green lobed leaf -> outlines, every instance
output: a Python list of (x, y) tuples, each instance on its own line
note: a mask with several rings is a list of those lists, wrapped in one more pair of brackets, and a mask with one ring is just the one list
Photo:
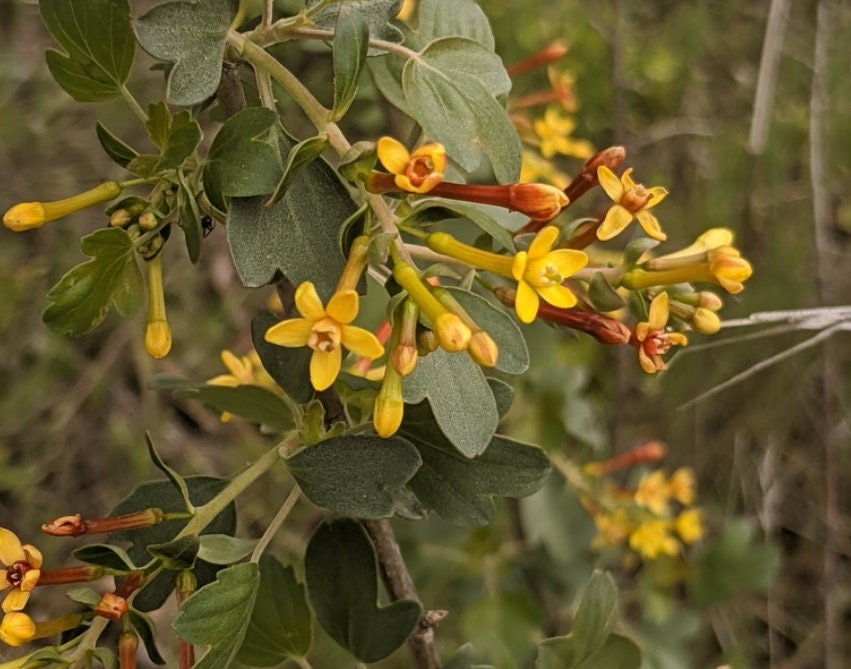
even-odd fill
[(346, 114), (357, 93), (358, 81), (367, 56), (370, 29), (368, 21), (357, 8), (348, 3), (340, 3), (339, 8), (339, 17), (336, 23), (336, 30), (333, 43), (333, 67), (334, 71), (333, 102), (330, 120), (338, 121)]
[(130, 556), (121, 547), (105, 544), (91, 544), (74, 550), (73, 555), (77, 560), (103, 567), (110, 570), (118, 572), (125, 572), (133, 570), (136, 568)]
[(39, 5), (42, 18), (49, 31), (67, 53), (51, 50), (47, 51), (46, 58), (51, 74), (60, 86), (78, 102), (99, 102), (109, 100), (118, 96), (131, 70), (135, 52), (135, 42), (130, 23), (130, 4), (128, 0), (40, 0)]
[(319, 157), (327, 145), (329, 139), (325, 133), (301, 141), (294, 145), (289, 151), (281, 178), (271, 196), (264, 206), (269, 207), (276, 203), (282, 198), (301, 170)]
[[(312, 16), (312, 20), (317, 28), (337, 32), (346, 28), (341, 24), (357, 22), (365, 24), (368, 29), (368, 37), (385, 41), (398, 43), (402, 41), (402, 33), (391, 22), (401, 9), (402, 0), (348, 0), (344, 2), (337, 2), (331, 3)], [(307, 0), (306, 9), (310, 10), (323, 0)], [(370, 56), (383, 53), (376, 49), (369, 49)]]
[(407, 404), (415, 404), (427, 399), (439, 428), (459, 453), (469, 458), (479, 455), (485, 451), (492, 439), (499, 421), (499, 416), (496, 402), (481, 368), (464, 353), (449, 353), (438, 349), (419, 359), (416, 369), (403, 383), (404, 399)]
[(307, 498), (316, 504), (340, 514), (363, 518), (379, 518), (391, 516), (395, 505), (391, 490), (400, 488), (413, 477), (422, 462), (416, 448), (404, 439), (396, 438), (385, 439), (368, 435), (343, 435), (329, 438), (304, 449), (287, 459), (286, 464)]
[(236, 3), (232, 0), (204, 0), (200, 2), (169, 2), (156, 6), (136, 21), (135, 28), (139, 44), (154, 58), (173, 63), (168, 75), (166, 97), (169, 102), (176, 105), (187, 106), (200, 103), (214, 94), (221, 78), (221, 67), (228, 31), (236, 12)]
[(121, 315), (128, 316), (135, 312), (141, 304), (143, 296), (143, 279), (137, 263), (133, 245), (125, 230), (118, 228), (103, 228), (83, 237), (81, 241), (82, 252), (93, 259), (71, 268), (47, 294), (49, 304), (43, 314), (44, 323), (54, 332), (74, 336), (80, 336), (89, 332), (99, 325), (105, 317), (111, 304), (121, 305)]
[(130, 609), (127, 613), (125, 618), (130, 624), (136, 632), (142, 641), (150, 660), (155, 664), (160, 665), (164, 665), (167, 663), (160, 653), (156, 644), (155, 631), (154, 625), (148, 616), (134, 609)]
[(520, 165), (520, 144), (518, 136), (504, 106), (495, 97), (508, 93), (511, 84), (500, 59), (481, 44), (467, 38), (449, 37), (436, 40), (427, 45), (418, 56), (407, 61), (402, 72), (402, 87), (408, 108), (428, 135), (445, 146), (448, 155), (467, 172), (473, 172), (479, 165), (481, 152), (487, 157), (498, 182), (507, 183), (517, 181)]
[(244, 385), (233, 387), (206, 385), (202, 387), (177, 389), (174, 393), (175, 399), (194, 399), (199, 400), (221, 411), (230, 413), (278, 432), (292, 430), (295, 426), (293, 417), (289, 404), (276, 394), (260, 386)]
[(200, 545), (199, 536), (185, 536), (169, 542), (157, 544), (151, 544), (147, 546), (148, 553), (153, 557), (158, 558), (165, 569), (174, 570), (188, 570), (194, 566)]
[(443, 37), (455, 36), (468, 38), (477, 42), (490, 51), (494, 51), (495, 43), (490, 24), (481, 7), (472, 0), (419, 0), (416, 11), (418, 25), (417, 37), (425, 43)]
[(530, 361), (529, 353), (526, 341), (515, 319), (483, 297), (458, 287), (445, 287), (476, 323), (482, 329), (493, 339), (500, 352), (494, 369), (510, 374), (522, 374), (528, 369)]
[(501, 436), (495, 436), (483, 455), (467, 460), (459, 457), (429, 423), (428, 409), (420, 405), (407, 411), (399, 434), (411, 440), (420, 452), (422, 465), (408, 486), (423, 506), (434, 511), (447, 520), (464, 527), (485, 526), (494, 516), (493, 496), (522, 497), (532, 494), (542, 487), (551, 469), (548, 457), (540, 448)]
[(202, 132), (198, 123), (187, 109), (172, 116), (164, 102), (150, 103), (148, 110), (148, 119), (145, 125), (150, 140), (160, 151), (159, 155), (138, 155), (128, 163), (127, 168), (132, 172), (144, 177), (155, 175), (165, 170), (177, 168), (195, 151), (202, 139)]
[(193, 665), (193, 669), (228, 669), (239, 650), (249, 625), (260, 582), (259, 567), (254, 563), (244, 563), (219, 571), (215, 582), (208, 584), (193, 594), (182, 604), (180, 612), (172, 626), (179, 637), (192, 644), (209, 646), (209, 650)]
[(328, 300), (333, 293), (346, 262), (336, 245), (338, 228), (357, 210), (349, 194), (328, 164), (319, 158), (303, 169), (280, 201), (268, 209), (263, 206), (264, 198), (258, 197), (232, 198), (227, 221), (227, 236), (234, 262), (243, 284), (248, 287), (257, 287), (271, 283), (279, 271), (295, 286), (312, 280), (322, 300)]
[(305, 587), (297, 580), (294, 569), (290, 566), (284, 567), (275, 557), (265, 554), (260, 559), (260, 585), (246, 634), (237, 656), (238, 662), (258, 667), (276, 666), (290, 657), (304, 657), (312, 644), (312, 616), (306, 600)]
[(108, 156), (115, 162), (122, 167), (127, 168), (129, 164), (134, 158), (138, 156), (137, 152), (112, 134), (106, 127), (99, 122), (96, 123), (96, 135), (102, 147)]
[(308, 347), (290, 348), (274, 345), (265, 341), (265, 333), (273, 325), (279, 322), (280, 318), (269, 311), (259, 311), (253, 318), (251, 324), (252, 343), (265, 369), (287, 395), (297, 402), (306, 404), (313, 396), (314, 392), (309, 377), (309, 366), (312, 352)]
[[(180, 493), (168, 479), (142, 483), (109, 514), (114, 516), (133, 512), (152, 507), (160, 508), (166, 512), (185, 512), (184, 502)], [(127, 552), (135, 564), (143, 565), (151, 558), (146, 549), (148, 545), (168, 543), (177, 535), (186, 523), (187, 519), (173, 519), (149, 528), (127, 530), (111, 533), (108, 538), (110, 542), (130, 542)], [(160, 608), (174, 588), (177, 571), (167, 571), (160, 574), (138, 592), (133, 604), (138, 610), (147, 611)], [(199, 506), (209, 501), (228, 484), (228, 480), (203, 476), (192, 476), (184, 478), (193, 506)], [(236, 505), (231, 502), (200, 534), (233, 534), (236, 527)], [(193, 572), (200, 586), (214, 580), (218, 567), (197, 559)]]
[(366, 663), (376, 662), (388, 656), (405, 641), (417, 624), (421, 611), (419, 603), (409, 600), (398, 600), (382, 608), (377, 602), (377, 569), (374, 549), (364, 529), (355, 521), (347, 518), (321, 524), (313, 534), (307, 548), (305, 558), (305, 572), (308, 592), (319, 623), (330, 636), (359, 660)]
[(280, 133), (277, 113), (265, 108), (253, 107), (244, 110), (229, 118), (218, 131), (210, 147), (204, 169), (203, 180), (206, 194), (214, 205), (223, 211), (227, 209), (225, 197), (248, 197), (258, 195), (268, 195), (274, 191), (282, 176), (282, 167), (279, 149)]
[(222, 534), (203, 535), (199, 538), (200, 542), (198, 552), (198, 557), (212, 564), (226, 565), (235, 563), (245, 557), (252, 552), (257, 543), (257, 540), (242, 539)]

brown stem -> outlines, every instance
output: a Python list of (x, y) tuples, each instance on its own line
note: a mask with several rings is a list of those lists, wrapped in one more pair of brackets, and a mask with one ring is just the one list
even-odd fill
[[(376, 549), (384, 582), (394, 601), (404, 599), (419, 601), (415, 586), (408, 571), (396, 540), (389, 519), (367, 520), (362, 522), (370, 536)], [(417, 626), (408, 641), (413, 660), (413, 666), (417, 669), (439, 669), (441, 665), (434, 641), (434, 628), (446, 615), (446, 611), (435, 611), (424, 610)]]

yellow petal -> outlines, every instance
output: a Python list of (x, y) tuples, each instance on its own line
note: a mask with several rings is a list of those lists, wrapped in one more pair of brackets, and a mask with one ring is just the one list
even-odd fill
[(546, 257), (547, 262), (554, 267), (558, 274), (563, 278), (571, 276), (583, 268), (588, 264), (588, 256), (584, 252), (571, 249), (560, 249), (555, 251), (550, 252)]
[(445, 170), (447, 160), (445, 148), (441, 143), (428, 143), (415, 150), (411, 155), (411, 159), (422, 157), (427, 157), (431, 160), (433, 167), (433, 171), (442, 174)]
[(313, 323), (307, 319), (298, 318), (283, 321), (269, 328), (266, 333), (265, 338), (267, 342), (281, 346), (292, 347), (299, 347), (306, 346), (308, 343)]
[(521, 322), (525, 323), (529, 323), (533, 322), (537, 314), (539, 306), (539, 297), (531, 285), (524, 281), (519, 281), (517, 289), (517, 293), (515, 299), (515, 310)]
[(17, 588), (13, 588), (7, 594), (2, 604), (2, 610), (7, 613), (14, 611), (20, 611), (24, 609), (30, 596), (30, 592)]
[(36, 632), (36, 628), (35, 624), (29, 616), (23, 613), (17, 612), (6, 613), (0, 625), (0, 640), (7, 645), (15, 647), (25, 644), (32, 640), (35, 636)]
[(648, 325), (651, 331), (659, 331), (664, 330), (668, 320), (669, 312), (669, 300), (667, 292), (662, 292), (655, 297), (651, 302), (649, 309)]
[(644, 232), (650, 237), (659, 241), (665, 241), (667, 236), (662, 230), (660, 225), (656, 217), (645, 209), (637, 211), (635, 215)]
[(569, 289), (562, 285), (553, 285), (555, 286), (541, 287), (537, 288), (537, 293), (548, 303), (558, 308), (569, 308), (575, 306), (577, 302), (577, 298)]
[(603, 241), (611, 239), (621, 233), (629, 224), (633, 218), (633, 214), (619, 204), (614, 204), (608, 211), (604, 220), (597, 231), (597, 238)]
[(559, 234), (558, 228), (554, 226), (547, 226), (540, 230), (530, 245), (528, 252), (528, 257), (534, 260), (547, 255), (552, 248)]
[(224, 387), (236, 387), (240, 385), (240, 381), (232, 375), (220, 375), (208, 380), (205, 382), (209, 385)]
[(17, 535), (5, 528), (0, 527), (0, 562), (4, 565), (9, 566), (18, 561), (25, 560), (26, 556)]
[(519, 251), (514, 257), (512, 264), (511, 271), (513, 278), (519, 282), (522, 281), (526, 271), (528, 258), (528, 254), (524, 251)]
[(387, 170), (393, 174), (401, 174), (411, 158), (407, 149), (398, 141), (392, 137), (384, 136), (378, 140), (376, 148), (378, 159)]
[(660, 371), (657, 367), (655, 360), (646, 353), (643, 348), (639, 348), (638, 353), (640, 365), (645, 372), (649, 374), (654, 374)]
[(604, 165), (600, 165), (597, 170), (598, 179), (601, 186), (609, 198), (616, 203), (620, 201), (624, 193), (624, 186), (612, 170)]
[(647, 203), (644, 207), (644, 209), (648, 209), (657, 205), (667, 196), (668, 192), (664, 187), (652, 187), (647, 189), (646, 189), (649, 199)]
[(343, 346), (356, 355), (362, 357), (372, 360), (379, 358), (384, 352), (384, 348), (374, 334), (362, 328), (354, 326), (344, 326), (342, 329), (341, 341)]
[(32, 591), (38, 583), (40, 576), (40, 569), (34, 568), (26, 572), (20, 586), (20, 590), (26, 593), (28, 593)]
[(317, 321), (325, 317), (325, 310), (313, 284), (310, 282), (304, 282), (297, 288), (295, 296), (295, 305), (300, 314), (306, 319), (312, 321)]
[(333, 350), (326, 352), (314, 350), (310, 363), (310, 376), (311, 382), (315, 390), (320, 391), (325, 390), (333, 384), (339, 373), (341, 365), (341, 349), (336, 346)]
[(346, 324), (350, 323), (356, 318), (359, 308), (359, 299), (356, 290), (344, 290), (333, 294), (326, 308), (326, 312), (329, 317), (341, 324)]
[(26, 556), (25, 560), (29, 563), (33, 570), (39, 569), (43, 564), (43, 556), (40, 550), (29, 544), (21, 546)]

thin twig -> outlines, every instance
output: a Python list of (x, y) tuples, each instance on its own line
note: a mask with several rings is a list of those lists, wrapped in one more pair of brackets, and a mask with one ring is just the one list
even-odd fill
[(758, 77), (748, 146), (752, 154), (758, 155), (763, 152), (767, 140), (770, 116), (778, 74), (790, 4), (789, 0), (772, 0), (767, 23)]
[[(389, 519), (363, 521), (363, 525), (371, 537), (376, 550), (384, 581), (394, 600), (406, 599), (419, 601), (415, 586), (411, 578), (396, 540)], [(418, 669), (440, 669), (440, 661), (434, 641), (434, 625), (445, 616), (445, 612), (437, 611), (424, 611), (416, 628), (408, 641), (414, 665)]]

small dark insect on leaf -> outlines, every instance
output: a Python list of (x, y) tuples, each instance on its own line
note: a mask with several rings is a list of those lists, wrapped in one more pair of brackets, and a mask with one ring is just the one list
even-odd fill
[(203, 237), (206, 238), (212, 233), (215, 228), (215, 221), (208, 215), (206, 215), (201, 218), (201, 222)]

